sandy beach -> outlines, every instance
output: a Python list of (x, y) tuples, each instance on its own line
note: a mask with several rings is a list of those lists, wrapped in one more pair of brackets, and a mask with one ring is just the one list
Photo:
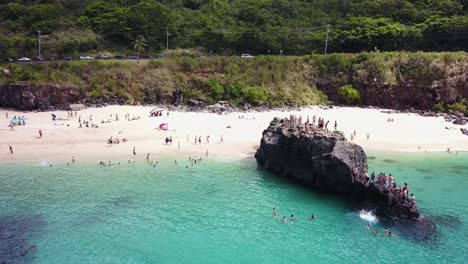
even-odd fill
[[(424, 117), (414, 114), (387, 114), (378, 109), (344, 108), (322, 109), (318, 107), (305, 108), (300, 111), (237, 112), (220, 115), (212, 113), (172, 112), (163, 111), (163, 116), (150, 117), (149, 112), (155, 107), (143, 106), (109, 106), (102, 108), (89, 108), (77, 112), (78, 116), (68, 117), (66, 111), (40, 112), (22, 112), (5, 109), (0, 109), (0, 160), (5, 161), (38, 160), (71, 160), (73, 156), (78, 160), (103, 160), (144, 158), (148, 152), (153, 160), (163, 156), (173, 156), (188, 155), (205, 156), (207, 150), (210, 157), (239, 157), (253, 155), (259, 144), (262, 132), (267, 126), (273, 117), (286, 117), (292, 114), (306, 118), (316, 116), (330, 120), (329, 129), (333, 129), (333, 125), (336, 119), (339, 131), (343, 131), (349, 140), (352, 133), (357, 132), (353, 141), (363, 146), (366, 151), (448, 151), (468, 151), (468, 137), (459, 132), (461, 127), (444, 121), (441, 117)], [(23, 116), (27, 118), (25, 126), (8, 127), (10, 120), (15, 116)], [(79, 128), (79, 118), (83, 121), (89, 121), (90, 127)], [(110, 137), (119, 139), (121, 144), (106, 144)], [(169, 128), (166, 132), (158, 128), (161, 123), (167, 123)], [(173, 140), (172, 144), (165, 144), (165, 138), (171, 136)], [(202, 144), (195, 144), (195, 137), (201, 137)], [(14, 154), (10, 154), (9, 145), (13, 146)], [(57, 120), (53, 122), (51, 114), (56, 114)], [(140, 118), (132, 121), (127, 121), (126, 116), (130, 118)], [(97, 124), (99, 128), (91, 128), (91, 123)], [(44, 133), (41, 139), (39, 136), (39, 129)], [(132, 155), (134, 146), (137, 155)], [(119, 120), (114, 121), (117, 113)], [(395, 121), (388, 122), (389, 117)], [(100, 123), (104, 120), (111, 123)], [(121, 142), (125, 137), (126, 143)]]

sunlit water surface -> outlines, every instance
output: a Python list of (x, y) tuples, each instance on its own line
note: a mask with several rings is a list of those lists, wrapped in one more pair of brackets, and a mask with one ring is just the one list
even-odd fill
[[(468, 228), (466, 224), (468, 217), (468, 154), (441, 154), (371, 153), (369, 157), (370, 170), (389, 172), (396, 175), (398, 182), (408, 182), (416, 195), (420, 211), (437, 226), (427, 237), (414, 230), (374, 218), (372, 214), (351, 207), (341, 199), (313, 192), (258, 169), (254, 159), (234, 160), (205, 160), (193, 167), (185, 168), (189, 161), (180, 159), (177, 166), (173, 160), (161, 160), (155, 169), (142, 159), (133, 164), (123, 163), (112, 167), (102, 167), (89, 162), (70, 165), (59, 164), (49, 167), (47, 161), (22, 164), (0, 164), (0, 263), (39, 263), (43, 264), (84, 263), (396, 263), (468, 263)], [(282, 223), (279, 218), (284, 215), (288, 217), (292, 214), (296, 214), (297, 222)], [(381, 229), (389, 225), (396, 237), (384, 237)], [(368, 223), (380, 233), (376, 238), (367, 229)], [(277, 207), (278, 219), (272, 217), (272, 207)], [(308, 220), (311, 214), (317, 215), (317, 220)]]

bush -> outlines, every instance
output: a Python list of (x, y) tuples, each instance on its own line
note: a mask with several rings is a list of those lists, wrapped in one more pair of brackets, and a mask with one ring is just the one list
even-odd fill
[(223, 87), (218, 81), (214, 79), (210, 79), (208, 82), (209, 91), (212, 98), (216, 100), (220, 100), (223, 99), (224, 93), (225, 92)]
[(338, 89), (338, 95), (348, 104), (354, 104), (360, 102), (361, 98), (360, 92), (351, 85), (348, 84), (348, 85), (343, 86)]
[(246, 87), (242, 89), (243, 96), (245, 101), (249, 103), (253, 103), (262, 101), (266, 101), (267, 98), (265, 92), (258, 89), (254, 87)]

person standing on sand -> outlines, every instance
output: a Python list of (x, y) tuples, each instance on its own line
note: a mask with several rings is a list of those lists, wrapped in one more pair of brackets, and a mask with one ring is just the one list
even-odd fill
[(178, 149), (179, 151), (181, 146), (180, 145), (180, 141), (178, 141)]
[(6, 119), (8, 119), (8, 112), (5, 112)]
[(136, 151), (134, 146), (133, 148), (133, 153), (134, 157), (136, 155)]
[(334, 130), (337, 131), (337, 121), (335, 120), (334, 126)]
[(38, 132), (39, 133), (39, 137), (42, 138), (42, 134), (43, 136), (42, 131), (40, 128)]
[(9, 149), (11, 154), (13, 154), (13, 149), (11, 145), (9, 145)]
[(220, 142), (223, 143), (224, 143), (223, 136), (224, 135), (221, 135)]

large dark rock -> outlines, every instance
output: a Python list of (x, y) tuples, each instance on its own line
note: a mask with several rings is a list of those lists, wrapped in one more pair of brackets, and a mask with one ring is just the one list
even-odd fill
[(454, 122), (453, 120), (453, 124), (458, 125), (466, 125), (467, 123), (467, 121), (461, 118), (456, 119)]
[[(410, 208), (404, 206), (396, 199), (392, 193), (381, 191), (372, 184), (368, 184), (363, 177), (356, 176), (367, 172), (367, 157), (362, 147), (347, 141), (342, 134), (316, 129), (309, 130), (305, 132), (302, 126), (291, 125), (284, 119), (275, 118), (263, 133), (260, 146), (255, 155), (258, 164), (275, 174), (286, 177), (319, 190), (342, 195), (351, 199), (364, 208), (375, 209), (377, 215), (402, 218), (416, 218), (420, 215), (416, 212), (411, 212)], [(357, 175), (352, 171), (356, 167)]]
[(462, 128), (460, 129), (462, 133), (463, 134), (468, 136), (468, 129)]
[(39, 109), (46, 110), (55, 108), (68, 109), (69, 105), (78, 102), (85, 97), (84, 91), (74, 86), (67, 85), (47, 84), (32, 84), (28, 82), (18, 82), (5, 85), (0, 85), (0, 107), (9, 107), (24, 110), (34, 110)]

